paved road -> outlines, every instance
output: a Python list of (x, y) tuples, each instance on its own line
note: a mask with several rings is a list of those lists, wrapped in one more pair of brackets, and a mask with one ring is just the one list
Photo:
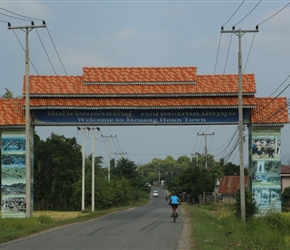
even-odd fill
[(159, 189), (159, 197), (152, 197), (150, 203), (144, 206), (116, 213), (92, 220), (63, 227), (8, 243), (0, 244), (0, 249), (14, 249), (27, 249), (32, 250), (37, 249), (70, 250), (79, 249), (77, 250), (90, 249), (108, 249), (112, 250), (116, 249), (136, 249), (164, 250), (177, 249), (183, 226), (182, 216), (182, 209), (179, 209), (179, 217), (175, 224), (170, 216), (170, 207), (165, 200), (165, 191)]

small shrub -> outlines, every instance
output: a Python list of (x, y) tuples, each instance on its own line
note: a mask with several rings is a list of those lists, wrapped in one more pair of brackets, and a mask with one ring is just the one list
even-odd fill
[[(253, 199), (252, 194), (247, 187), (246, 189), (245, 187), (245, 208), (246, 218), (247, 220), (251, 218), (256, 214), (259, 212), (258, 207), (255, 200)], [(237, 190), (237, 191), (234, 198), (235, 198), (234, 211), (235, 216), (237, 217), (241, 217), (241, 203), (240, 194), (240, 190)]]
[(41, 223), (41, 224), (45, 224), (46, 225), (51, 224), (53, 220), (52, 218), (44, 214), (40, 215), (38, 218), (37, 216), (37, 221)]

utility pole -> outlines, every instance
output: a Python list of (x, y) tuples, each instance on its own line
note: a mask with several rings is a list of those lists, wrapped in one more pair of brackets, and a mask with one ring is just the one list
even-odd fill
[(30, 114), (30, 96), (29, 65), (29, 49), (28, 40), (29, 42), (28, 36), (30, 31), (36, 28), (46, 28), (45, 20), (42, 25), (35, 25), (32, 21), (30, 26), (20, 26), (12, 27), (10, 23), (8, 23), (8, 30), (16, 29), (20, 29), (25, 32), (26, 36), (25, 62), (25, 120), (26, 142), (26, 217), (28, 218), (32, 217), (33, 212), (32, 211), (32, 202), (33, 198), (32, 189), (32, 177), (31, 154), (31, 150), (33, 150), (31, 147), (31, 142), (30, 135), (33, 133), (31, 125)]
[(102, 135), (103, 138), (107, 138), (108, 140), (108, 182), (110, 182), (110, 154), (111, 156), (110, 149), (110, 142), (112, 138), (117, 137), (117, 135), (113, 136), (112, 135), (108, 136), (104, 136)]
[(196, 157), (196, 166), (198, 166), (198, 153), (193, 154), (192, 152), (191, 155), (192, 157)]
[(205, 166), (206, 170), (208, 167), (207, 152), (207, 136), (211, 135), (215, 135), (213, 134), (215, 133), (207, 134), (203, 132), (201, 133), (197, 133), (198, 136), (204, 136), (205, 138)]
[(243, 140), (243, 113), (242, 92), (242, 59), (241, 40), (242, 36), (246, 33), (251, 33), (260, 31), (259, 30), (257, 25), (255, 30), (235, 30), (235, 27), (233, 26), (232, 30), (224, 30), (222, 26), (221, 31), (221, 33), (232, 33), (238, 36), (239, 43), (238, 62), (238, 93), (239, 115), (239, 143), (240, 165), (240, 189), (241, 211), (241, 218), (243, 222), (246, 222), (245, 201), (245, 193), (244, 172), (244, 167)]
[(81, 210), (84, 211), (85, 209), (85, 132), (86, 128), (84, 126), (83, 128), (77, 127), (78, 130), (83, 130), (82, 132), (83, 136), (82, 149), (82, 195)]
[[(95, 128), (92, 128), (87, 127), (87, 128), (89, 131), (92, 130), (92, 195), (91, 199), (92, 205), (92, 211), (95, 211), (95, 159), (94, 155), (95, 149), (95, 133), (94, 135)], [(96, 129), (99, 131), (100, 129), (98, 126)]]

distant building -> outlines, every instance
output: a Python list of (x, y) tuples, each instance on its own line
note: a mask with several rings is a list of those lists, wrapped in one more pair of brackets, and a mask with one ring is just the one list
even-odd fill
[(282, 192), (282, 194), (285, 188), (290, 186), (290, 166), (282, 165), (281, 170), (281, 178)]
[[(220, 197), (221, 197), (223, 203), (232, 203), (236, 200), (234, 200), (234, 196), (236, 192), (240, 187), (240, 176), (223, 176), (220, 182), (220, 186), (219, 184), (217, 195)], [(245, 187), (248, 187), (249, 189), (249, 176), (245, 176)]]

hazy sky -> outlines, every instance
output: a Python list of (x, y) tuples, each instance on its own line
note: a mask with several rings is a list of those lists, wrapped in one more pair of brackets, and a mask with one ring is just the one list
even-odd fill
[[(26, 17), (33, 18), (35, 25), (40, 25), (44, 19), (48, 28), (34, 29), (29, 34), (29, 44), (31, 64), (30, 75), (82, 75), (83, 67), (111, 67), (197, 66), (197, 74), (238, 74), (238, 36), (231, 34), (221, 34), (221, 26), (230, 31), (234, 25), (236, 29), (254, 30), (259, 23), (259, 33), (245, 33), (242, 37), (243, 73), (255, 73), (257, 90), (256, 97), (284, 96), (288, 98), (290, 93), (288, 78), (290, 73), (289, 63), (290, 59), (290, 6), (287, 1), (193, 1), (173, 1), (137, 1), (11, 1), (0, 1), (0, 94), (4, 94), (7, 87), (16, 96), (22, 95), (23, 78), (25, 71), (25, 59), (23, 47), (25, 47), (25, 33), (20, 30), (7, 30), (7, 21), (13, 26), (31, 25), (29, 21), (20, 20)], [(190, 156), (196, 152), (204, 153), (205, 141), (207, 141), (208, 153), (214, 155), (216, 160), (227, 156), (232, 150), (233, 145), (228, 142), (237, 139), (237, 125), (233, 126), (178, 126), (100, 127), (103, 136), (117, 135), (110, 143), (105, 143), (99, 133), (95, 142), (95, 154), (103, 156), (106, 165), (110, 148), (111, 156), (118, 159), (123, 151), (125, 157), (139, 164), (146, 164), (154, 158), (164, 159), (168, 154), (176, 158), (182, 155)], [(69, 137), (75, 136), (82, 146), (83, 137), (76, 127), (37, 127), (36, 131), (44, 141), (52, 132)], [(282, 130), (282, 155), (289, 154), (290, 142), (290, 130), (288, 124)], [(91, 134), (87, 131), (85, 146), (87, 154), (91, 153)], [(238, 147), (228, 160), (238, 164), (240, 159)], [(199, 136), (202, 132), (215, 135)], [(245, 147), (245, 158), (247, 153)]]

